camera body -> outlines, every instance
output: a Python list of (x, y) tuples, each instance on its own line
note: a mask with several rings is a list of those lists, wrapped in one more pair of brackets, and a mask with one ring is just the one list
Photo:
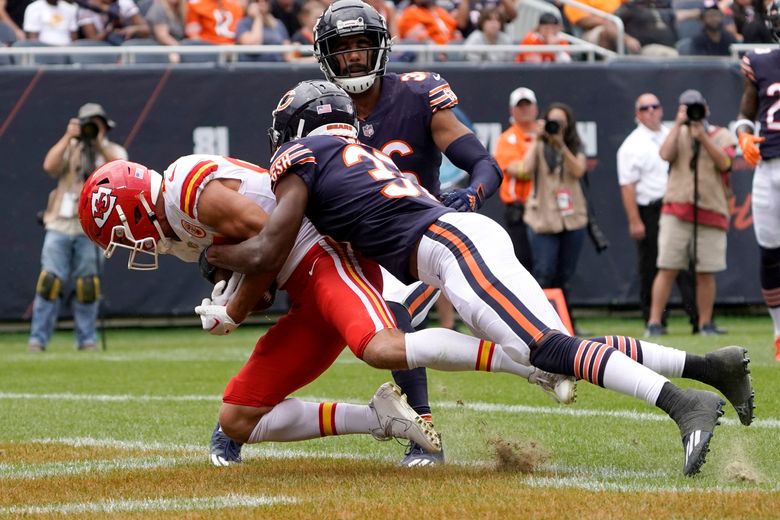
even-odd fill
[(706, 106), (701, 103), (692, 103), (687, 105), (686, 106), (686, 115), (689, 122), (698, 122), (703, 120), (706, 116)]
[(92, 117), (87, 118), (80, 118), (79, 121), (81, 127), (81, 131), (79, 139), (83, 141), (88, 142), (96, 139), (99, 133), (99, 129), (97, 124)]
[(544, 131), (546, 134), (553, 135), (557, 134), (561, 130), (561, 126), (559, 122), (555, 120), (545, 120)]

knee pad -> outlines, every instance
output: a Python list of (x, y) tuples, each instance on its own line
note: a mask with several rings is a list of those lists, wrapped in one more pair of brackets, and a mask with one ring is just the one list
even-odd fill
[(55, 274), (45, 271), (41, 271), (36, 286), (36, 294), (40, 295), (42, 298), (48, 301), (53, 301), (58, 300), (62, 284), (60, 279)]
[(78, 277), (76, 279), (76, 298), (79, 303), (93, 303), (99, 299), (100, 295), (100, 280), (98, 276), (94, 275), (88, 275), (90, 276)]

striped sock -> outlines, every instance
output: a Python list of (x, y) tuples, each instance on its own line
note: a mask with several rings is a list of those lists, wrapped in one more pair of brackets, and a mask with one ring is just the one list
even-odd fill
[(590, 339), (613, 347), (633, 360), (649, 368), (659, 374), (669, 377), (682, 377), (686, 362), (686, 352), (646, 341), (642, 341), (628, 336), (609, 336)]
[(367, 434), (378, 427), (377, 415), (366, 405), (357, 405), (342, 403), (312, 403), (289, 397), (277, 405), (268, 413), (262, 417), (250, 436), (248, 443), (275, 441), (279, 442), (304, 440), (326, 436), (359, 433)]
[(645, 400), (649, 404), (654, 405), (663, 386), (668, 381), (665, 377), (638, 363), (626, 355), (612, 355), (618, 350), (606, 344), (588, 340), (581, 340), (574, 358), (574, 374), (576, 378), (585, 380), (608, 389)]
[(501, 346), (492, 342), (469, 336), (447, 329), (426, 329), (417, 332), (405, 335), (406, 355), (409, 368), (425, 367), (445, 371), (471, 371), (506, 372), (521, 376), (527, 379), (534, 369), (516, 362), (509, 357)]

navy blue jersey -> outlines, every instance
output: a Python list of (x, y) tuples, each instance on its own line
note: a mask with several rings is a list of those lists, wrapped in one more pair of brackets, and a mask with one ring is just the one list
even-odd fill
[(758, 120), (760, 124), (760, 136), (764, 137), (765, 141), (759, 144), (762, 159), (770, 159), (780, 156), (780, 111), (777, 107), (780, 102), (780, 50), (775, 49), (770, 51), (762, 50), (755, 50), (747, 53), (742, 59), (741, 67), (743, 72), (756, 86), (758, 92), (759, 108)]
[(380, 96), (375, 109), (366, 121), (361, 121), (358, 138), (362, 142), (382, 151), (386, 155), (390, 156), (401, 171), (408, 176), (414, 176), (420, 184), (436, 197), (440, 194), (439, 171), (442, 159), (441, 153), (433, 139), (431, 131), (431, 121), (434, 113), (440, 110), (452, 108), (458, 104), (457, 97), (443, 78), (437, 74), (425, 72), (413, 72), (403, 74), (387, 73), (382, 77)]
[(305, 214), (322, 235), (328, 235), (338, 241), (349, 242), (353, 248), (382, 265), (395, 276), (406, 283), (414, 282), (409, 272), (409, 258), (415, 246), (426, 230), (440, 215), (454, 210), (443, 206), (414, 181), (403, 176), (390, 158), (378, 151), (353, 139), (326, 135), (316, 135), (286, 143), (274, 154), (269, 172), (274, 183), (285, 174), (293, 173), (302, 178), (309, 190), (309, 199)]

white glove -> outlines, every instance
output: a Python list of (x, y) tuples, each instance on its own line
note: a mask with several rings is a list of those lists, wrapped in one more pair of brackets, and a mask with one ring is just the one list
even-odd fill
[(238, 326), (227, 313), (226, 306), (213, 304), (212, 300), (208, 298), (203, 298), (201, 305), (195, 307), (195, 312), (200, 316), (203, 329), (213, 335), (226, 335), (235, 330)]
[(214, 285), (211, 295), (211, 303), (215, 305), (226, 305), (229, 300), (237, 291), (241, 285), (244, 279), (244, 275), (240, 273), (233, 273), (231, 277), (228, 281), (223, 280)]

